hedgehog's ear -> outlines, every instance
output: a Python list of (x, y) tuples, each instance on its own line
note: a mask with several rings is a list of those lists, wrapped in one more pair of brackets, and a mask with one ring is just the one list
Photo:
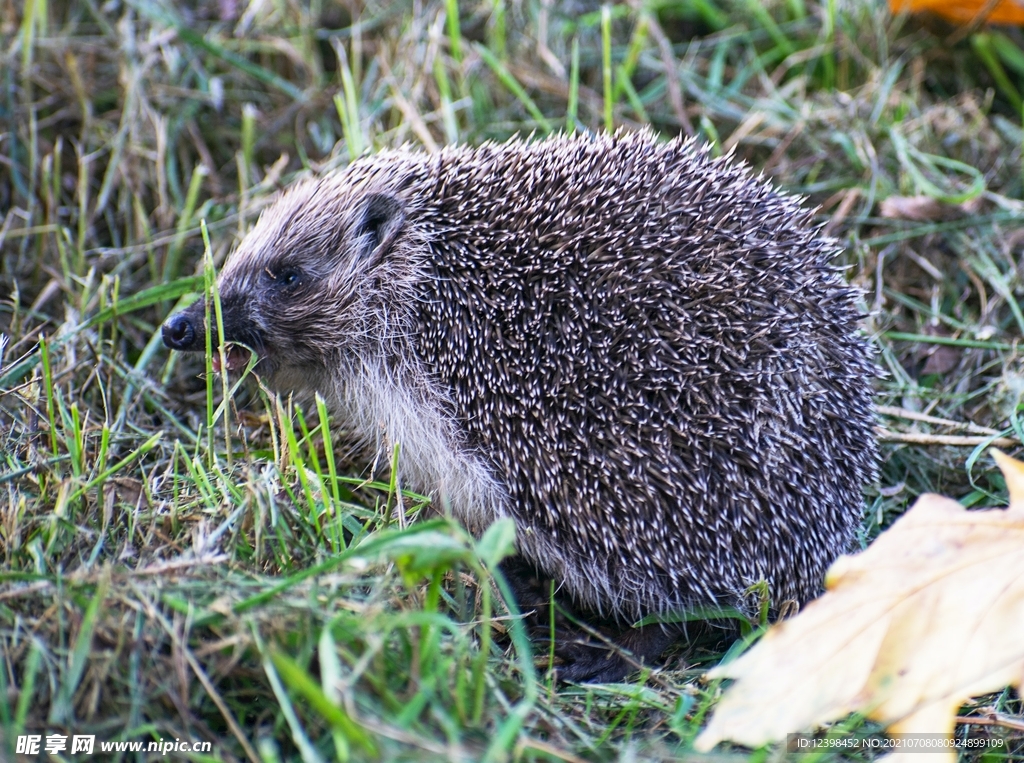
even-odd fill
[(355, 230), (355, 239), (359, 256), (368, 257), (386, 251), (399, 231), (405, 218), (403, 204), (395, 197), (390, 195), (374, 193), (365, 198)]

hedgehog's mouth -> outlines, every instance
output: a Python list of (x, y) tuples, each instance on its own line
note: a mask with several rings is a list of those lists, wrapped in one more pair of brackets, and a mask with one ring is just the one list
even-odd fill
[[(244, 347), (236, 344), (228, 343), (224, 349), (224, 363), (228, 371), (237, 372), (246, 368), (252, 355), (251, 351)], [(212, 365), (215, 372), (220, 373), (222, 369), (221, 356), (220, 352), (215, 350), (212, 357)]]

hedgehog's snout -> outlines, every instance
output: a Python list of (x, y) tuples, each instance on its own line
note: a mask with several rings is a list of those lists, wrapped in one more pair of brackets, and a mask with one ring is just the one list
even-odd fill
[(205, 335), (202, 316), (190, 308), (171, 315), (163, 325), (161, 331), (163, 341), (166, 347), (180, 351), (201, 351), (205, 349)]
[(180, 312), (169, 318), (162, 327), (162, 336), (164, 344), (169, 348), (181, 351), (188, 351), (195, 342), (196, 332), (189, 317)]

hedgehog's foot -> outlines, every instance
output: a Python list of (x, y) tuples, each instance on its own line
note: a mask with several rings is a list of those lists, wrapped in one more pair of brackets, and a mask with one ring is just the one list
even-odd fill
[(680, 637), (679, 629), (670, 625), (664, 626), (656, 624), (637, 628), (624, 628), (599, 640), (580, 629), (573, 635), (559, 632), (555, 647), (555, 654), (563, 662), (557, 669), (557, 676), (560, 681), (579, 683), (587, 682), (604, 683), (620, 682), (628, 675), (657, 660), (670, 645)]
[[(557, 679), (567, 682), (618, 682), (627, 675), (656, 660), (683, 632), (680, 626), (672, 624), (657, 624), (636, 628), (625, 626), (610, 619), (579, 611), (555, 591), (553, 603), (551, 579), (522, 557), (515, 556), (502, 561), (501, 569), (524, 616), (524, 624), (541, 654), (548, 653), (552, 636), (555, 642), (554, 653), (561, 663), (557, 668)], [(555, 603), (553, 632), (551, 606)]]

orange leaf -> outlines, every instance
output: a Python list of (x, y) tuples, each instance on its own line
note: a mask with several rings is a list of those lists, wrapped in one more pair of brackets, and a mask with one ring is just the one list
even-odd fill
[(994, 24), (1024, 25), (1024, 3), (1019, 0), (999, 0), (994, 5), (987, 0), (957, 0), (953, 3), (949, 0), (889, 0), (890, 9), (892, 13), (908, 12), (912, 13), (931, 12), (955, 23), (968, 24), (980, 16), (982, 20)]

